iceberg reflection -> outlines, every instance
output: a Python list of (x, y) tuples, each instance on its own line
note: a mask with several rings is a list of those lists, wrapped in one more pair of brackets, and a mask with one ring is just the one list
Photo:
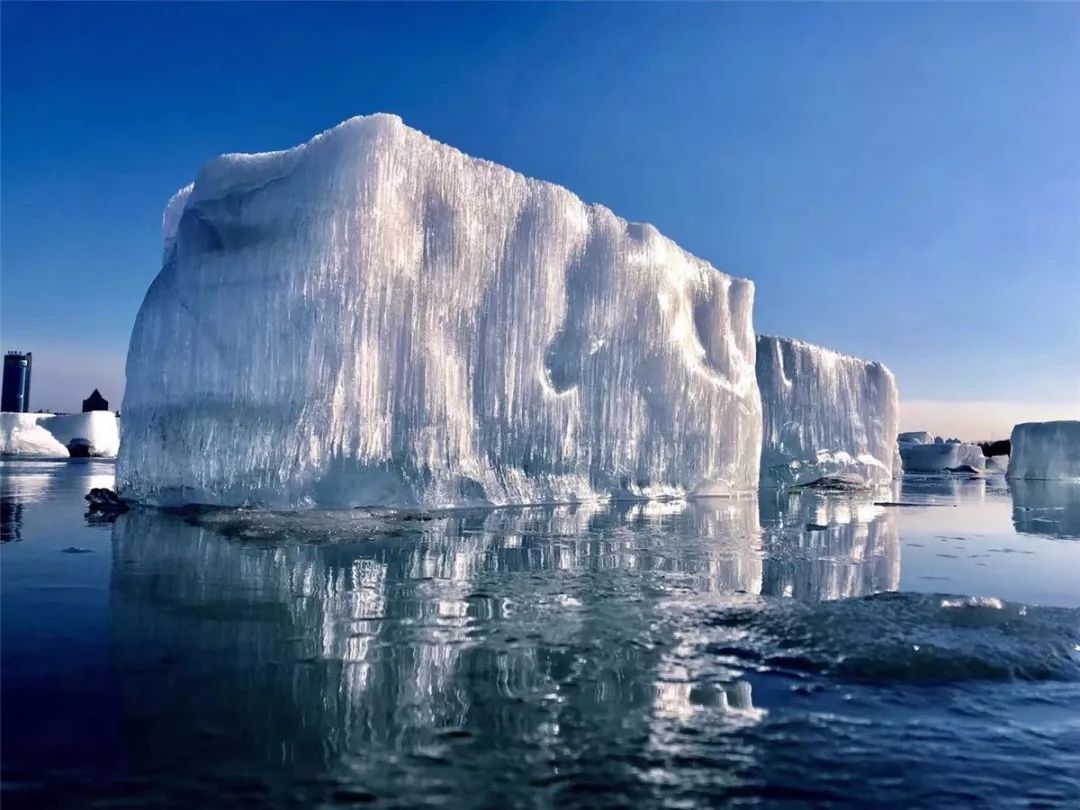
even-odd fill
[(762, 590), (765, 595), (817, 600), (857, 597), (898, 588), (900, 579), (899, 536), (895, 511), (874, 505), (874, 495), (867, 493), (837, 495), (802, 491), (764, 492), (761, 502), (761, 522), (766, 543)]
[(1007, 482), (1013, 501), (1013, 524), (1017, 532), (1064, 538), (1080, 538), (1080, 484), (1058, 481), (1012, 479)]
[[(138, 772), (174, 766), (191, 750), (201, 750), (199, 778), (213, 783), (277, 766), (322, 768), (328, 779), (390, 786), (403, 756), (441, 756), (495, 737), (543, 761), (574, 762), (583, 736), (621, 739), (633, 726), (646, 735), (654, 717), (667, 716), (690, 696), (691, 686), (671, 686), (672, 663), (665, 654), (679, 603), (701, 594), (760, 593), (763, 573), (757, 501), (725, 499), (687, 503), (590, 505), (451, 513), (397, 521), (393, 530), (371, 538), (333, 542), (282, 542), (281, 537), (232, 539), (173, 515), (137, 510), (115, 523), (111, 610), (114, 657), (130, 720)], [(748, 687), (729, 687), (710, 702), (748, 708)], [(528, 762), (506, 762), (506, 773), (528, 768)]]

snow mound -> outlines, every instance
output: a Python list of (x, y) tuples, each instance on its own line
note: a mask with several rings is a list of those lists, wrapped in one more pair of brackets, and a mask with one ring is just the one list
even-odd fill
[(115, 413), (107, 411), (94, 411), (51, 417), (43, 421), (43, 425), (60, 443), (64, 445), (72, 456), (81, 457), (116, 457), (119, 447), (119, 431), (118, 418)]
[(724, 274), (684, 251), (649, 225), (629, 224), (601, 206), (587, 205), (568, 191), (442, 145), (386, 114), (351, 119), (292, 150), (254, 155), (224, 155), (205, 164), (192, 186), (171, 199), (163, 221), (165, 263), (143, 302), (131, 339), (117, 482), (124, 496), (146, 502), (305, 506), (498, 504), (736, 492), (756, 485), (761, 433), (760, 399), (754, 376), (753, 284)]
[(58, 441), (42, 424), (43, 420), (50, 419), (50, 414), (0, 412), (0, 454), (9, 455), (48, 458), (68, 458), (69, 453), (65, 445)]
[(1015, 479), (1080, 481), (1080, 421), (1063, 421), (1021, 423), (1015, 426), (1011, 436), (1011, 454), (1007, 477)]
[(965, 470), (983, 471), (986, 466), (986, 459), (980, 446), (955, 441), (930, 444), (900, 444), (900, 451), (904, 472), (943, 472)]
[(892, 373), (881, 363), (866, 361), (796, 340), (760, 335), (757, 340), (756, 376), (761, 390), (764, 424), (761, 467), (762, 482), (768, 485), (802, 485), (826, 478), (857, 480), (870, 487), (887, 483), (900, 471), (895, 467), (897, 427), (899, 416), (897, 387)]

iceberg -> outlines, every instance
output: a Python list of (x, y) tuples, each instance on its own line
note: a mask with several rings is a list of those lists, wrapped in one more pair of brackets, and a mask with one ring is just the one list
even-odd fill
[(941, 472), (969, 470), (974, 471), (983, 471), (986, 467), (986, 458), (980, 446), (956, 441), (942, 441), (931, 444), (900, 444), (900, 452), (904, 472)]
[(565, 189), (464, 154), (404, 125), (395, 115), (352, 118), (301, 146), (281, 152), (217, 157), (171, 200), (163, 218), (163, 265), (141, 305), (130, 342), (116, 483), (125, 497), (141, 502), (276, 506), (451, 506), (736, 493), (756, 486), (761, 442), (761, 404), (754, 373), (753, 284), (727, 275), (686, 252), (649, 225), (630, 224), (600, 205), (587, 205)]
[(66, 458), (70, 455), (67, 447), (55, 438), (42, 423), (50, 414), (4, 412), (0, 414), (0, 454), (7, 456), (20, 456), (44, 458)]
[(762, 397), (764, 427), (761, 457), (761, 478), (764, 485), (803, 485), (826, 479), (837, 479), (863, 486), (887, 485), (898, 472), (896, 442), (899, 413), (897, 388), (893, 374), (881, 363), (865, 361), (804, 342), (781, 337), (759, 336), (757, 340), (756, 374)]
[(1080, 481), (1080, 421), (1062, 420), (1060, 421), (1021, 423), (1014, 426), (1011, 436), (1011, 453), (1007, 477), (1013, 479)]
[(107, 411), (93, 411), (88, 412), (48, 417), (42, 424), (67, 450), (73, 457), (116, 457), (119, 446), (119, 427), (117, 414)]
[(1010, 459), (1010, 455), (995, 455), (985, 458), (985, 464), (987, 472), (998, 474), (1005, 474), (1008, 469)]

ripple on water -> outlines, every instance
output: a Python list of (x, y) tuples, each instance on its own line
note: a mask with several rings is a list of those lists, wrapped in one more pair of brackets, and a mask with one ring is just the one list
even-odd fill
[(900, 593), (884, 593), (856, 599), (817, 603), (765, 600), (755, 605), (714, 610), (706, 620), (712, 626), (729, 630), (731, 638), (726, 647), (780, 669), (826, 674), (843, 680), (885, 683), (952, 683), (975, 680), (1080, 681), (1080, 609), (1023, 606), (995, 599)]

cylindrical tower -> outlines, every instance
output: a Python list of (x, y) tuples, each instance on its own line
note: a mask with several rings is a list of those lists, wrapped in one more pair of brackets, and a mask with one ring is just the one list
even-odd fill
[(4, 358), (4, 362), (2, 386), (2, 402), (0, 402), (0, 410), (7, 412), (25, 413), (29, 411), (30, 405), (30, 389), (32, 358), (32, 353), (8, 352)]

